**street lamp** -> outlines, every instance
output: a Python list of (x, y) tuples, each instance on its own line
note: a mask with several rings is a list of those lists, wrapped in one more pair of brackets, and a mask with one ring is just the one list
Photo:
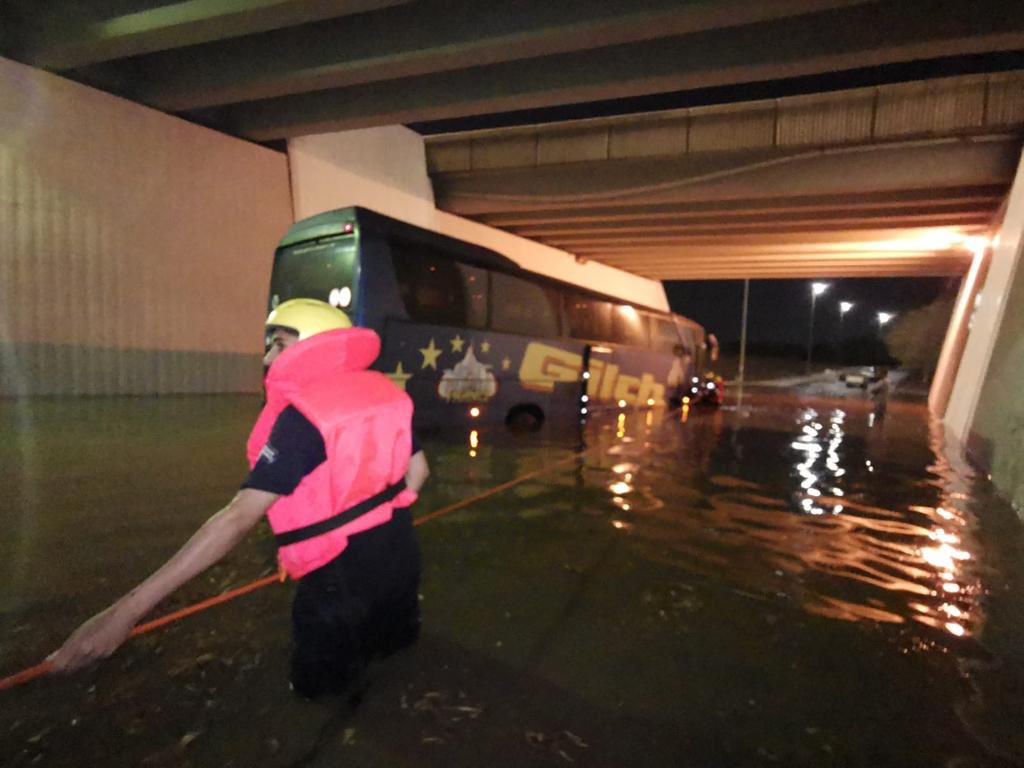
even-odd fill
[(895, 313), (880, 311), (877, 315), (878, 322), (880, 326), (883, 326), (895, 317)]
[(810, 374), (812, 356), (815, 307), (817, 297), (825, 292), (829, 289), (830, 284), (819, 282), (812, 282), (811, 287), (812, 301), (811, 306), (806, 364), (806, 372)]

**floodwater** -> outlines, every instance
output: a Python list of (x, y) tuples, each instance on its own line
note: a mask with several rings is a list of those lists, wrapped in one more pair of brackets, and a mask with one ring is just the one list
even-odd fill
[[(986, 480), (942, 456), (942, 434), (917, 403), (892, 403), (885, 420), (873, 424), (865, 402), (754, 393), (737, 409), (594, 414), (582, 434), (553, 428), (538, 435), (511, 436), (495, 429), (421, 436), (434, 472), (416, 510), (425, 562), (422, 595), (425, 634), (417, 646), (374, 667), (361, 702), (296, 700), (287, 688), (288, 610), (292, 586), (276, 584), (131, 641), (110, 660), (82, 674), (39, 679), (0, 694), (0, 762), (7, 766), (762, 766), (1007, 766), (1024, 764), (1024, 649), (1024, 528)], [(241, 445), (259, 403), (249, 396), (25, 401), (0, 404), (0, 461), (5, 471), (0, 507), (0, 676), (38, 663), (73, 627), (152, 571), (210, 514), (229, 499), (244, 474)], [(274, 571), (272, 541), (263, 525), (222, 562), (156, 610), (161, 614)], [(529, 479), (436, 518), (425, 516), (526, 474)]]

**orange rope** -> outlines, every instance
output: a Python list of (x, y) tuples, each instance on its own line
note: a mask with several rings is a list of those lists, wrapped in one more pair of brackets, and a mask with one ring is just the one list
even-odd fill
[(0, 691), (29, 681), (49, 673), (52, 671), (52, 666), (49, 661), (44, 661), (21, 672), (2, 679), (0, 679)]
[(575, 460), (582, 454), (577, 453), (565, 459), (530, 473), (526, 474), (507, 482), (491, 488), (486, 491), (464, 500), (435, 511), (416, 519), (414, 525), (420, 525), (442, 515), (465, 507), (471, 504), (507, 489), (536, 476), (547, 473), (563, 465)]
[(225, 602), (280, 580), (277, 573), (212, 597), (137, 626), (131, 631), (131, 637), (143, 634), (163, 626), (169, 623), (196, 613), (218, 604)]
[[(136, 626), (129, 636), (137, 636), (149, 632), (165, 625), (261, 588), (277, 581), (284, 581), (279, 575), (275, 574), (220, 594)], [(430, 513), (417, 519), (414, 524), (418, 526), (432, 519), (467, 506), (539, 475), (547, 473), (578, 458), (581, 454), (577, 453), (567, 458), (494, 487), (474, 496)], [(13, 675), (0, 679), (0, 692), (53, 672), (50, 661), (44, 661)]]

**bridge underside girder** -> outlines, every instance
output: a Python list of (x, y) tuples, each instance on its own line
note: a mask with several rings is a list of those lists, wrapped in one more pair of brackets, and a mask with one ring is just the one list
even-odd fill
[(970, 263), (970, 238), (986, 236), (999, 209), (1019, 157), (1021, 141), (1013, 135), (855, 146), (834, 150), (779, 150), (716, 152), (699, 156), (582, 162), (555, 166), (433, 174), (438, 206), (576, 254), (652, 278), (665, 279), (761, 277), (919, 276), (961, 274)]

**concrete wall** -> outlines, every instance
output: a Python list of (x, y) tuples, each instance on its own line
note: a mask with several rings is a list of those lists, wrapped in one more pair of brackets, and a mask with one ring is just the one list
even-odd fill
[(273, 248), (292, 220), (286, 155), (237, 140), (23, 65), (0, 60), (0, 395), (153, 393), (257, 390), (260, 378), (261, 328)]
[(1015, 270), (1009, 283), (1002, 319), (988, 363), (967, 441), (970, 457), (991, 475), (993, 481), (1015, 504), (1019, 510), (1024, 510), (1024, 269), (1020, 268), (1023, 244), (1020, 235), (1024, 220), (1024, 197), (1018, 196), (1017, 203), (1019, 208), (1014, 217), (1017, 228)]
[(970, 326), (974, 313), (976, 301), (985, 281), (991, 256), (990, 249), (986, 246), (980, 246), (975, 249), (970, 268), (960, 287), (931, 384), (928, 401), (929, 409), (937, 418), (942, 419), (945, 415), (960, 366), (970, 330)]
[(1006, 214), (992, 246), (988, 272), (970, 323), (970, 331), (945, 417), (946, 429), (967, 448), (973, 461), (991, 474), (995, 484), (1019, 505), (1024, 505), (1024, 270), (1019, 268), (1024, 248), (1024, 163), (1023, 159), (1007, 202)]
[(427, 171), (424, 142), (418, 134), (401, 126), (388, 127), (310, 136), (289, 140), (289, 155), (296, 220), (336, 208), (359, 205), (413, 224), (490, 248), (511, 258), (527, 269), (619, 296), (636, 303), (663, 309), (669, 308), (662, 283), (592, 262), (578, 264), (570, 254), (436, 209)]

